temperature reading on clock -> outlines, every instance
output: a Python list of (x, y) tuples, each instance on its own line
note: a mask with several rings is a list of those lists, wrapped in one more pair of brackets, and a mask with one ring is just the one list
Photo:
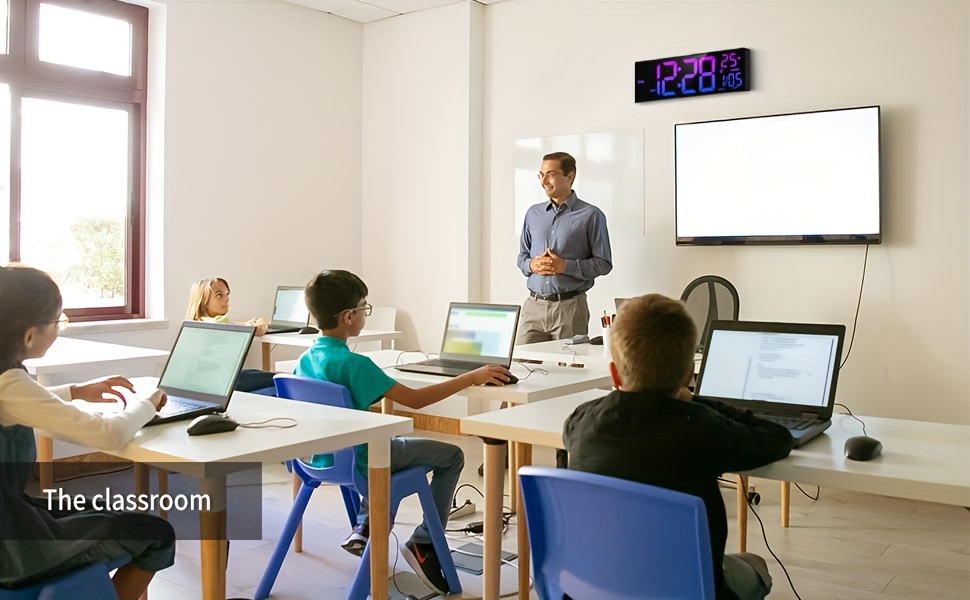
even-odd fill
[(671, 98), (704, 95), (737, 91), (746, 91), (750, 89), (750, 54), (747, 48), (736, 49), (636, 62), (635, 68), (635, 101), (641, 102)]

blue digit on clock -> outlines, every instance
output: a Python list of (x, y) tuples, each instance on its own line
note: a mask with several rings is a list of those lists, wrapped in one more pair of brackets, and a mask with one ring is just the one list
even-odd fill
[[(676, 92), (671, 90), (667, 91), (667, 82), (675, 80), (679, 70), (677, 63), (678, 62), (670, 60), (657, 65), (656, 69), (657, 93), (661, 96), (675, 96)], [(668, 67), (672, 67), (670, 75), (663, 76), (663, 67)]]

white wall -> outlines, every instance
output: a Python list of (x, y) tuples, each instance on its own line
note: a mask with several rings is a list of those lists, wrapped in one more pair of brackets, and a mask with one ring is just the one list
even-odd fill
[[(168, 349), (184, 316), (191, 281), (216, 275), (226, 278), (232, 287), (231, 318), (270, 317), (276, 284), (303, 284), (317, 271), (331, 266), (360, 271), (361, 24), (327, 14), (273, 1), (188, 2), (175, 0), (167, 3), (167, 22), (157, 51), (164, 52), (164, 156), (150, 177), (163, 177), (164, 197), (149, 197), (153, 209), (164, 217), (162, 242), (153, 245), (163, 253), (161, 271), (157, 268), (148, 275), (163, 295), (154, 299), (152, 317), (169, 319), (168, 329), (95, 335), (91, 339)], [(270, 222), (283, 223), (277, 228), (263, 229)], [(159, 18), (164, 11), (154, 11), (151, 18)]]
[(481, 71), (483, 6), (471, 1), (370, 23), (364, 27), (363, 89), (362, 276), (369, 288), (371, 304), (398, 307), (397, 325), (406, 335), (397, 347), (435, 352), (440, 348), (448, 302), (480, 299), (481, 253)]
[[(841, 322), (851, 328), (863, 265), (863, 247), (677, 248), (673, 242), (673, 124), (678, 122), (872, 104), (882, 105), (885, 244), (871, 248), (855, 346), (840, 379), (837, 400), (864, 414), (970, 424), (968, 321), (968, 127), (968, 4), (948, 0), (813, 2), (731, 2), (510, 2), (491, 5), (486, 14), (486, 110), (484, 203), (489, 229), (485, 244), (486, 296), (493, 302), (520, 302), (525, 294), (524, 279), (514, 266), (520, 224), (513, 222), (513, 143), (516, 138), (639, 127), (645, 129), (645, 237), (613, 239), (615, 271), (597, 282), (590, 296), (593, 314), (612, 305), (612, 297), (657, 292), (677, 297), (692, 278), (709, 272), (727, 277), (740, 290), (742, 319)], [(640, 104), (633, 103), (633, 64), (638, 60), (742, 46), (752, 49), (753, 92)], [(576, 189), (583, 198), (583, 166), (579, 164)]]

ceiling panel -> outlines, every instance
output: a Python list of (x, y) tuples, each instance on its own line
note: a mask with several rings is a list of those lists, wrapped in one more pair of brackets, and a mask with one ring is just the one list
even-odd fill
[(367, 0), (369, 4), (400, 13), (409, 13), (438, 7), (459, 2), (465, 2), (465, 0)]
[(360, 4), (359, 0), (286, 0), (290, 3), (306, 7), (325, 12), (332, 12), (352, 7)]
[(366, 23), (407, 13), (417, 12), (460, 2), (476, 1), (485, 4), (494, 4), (499, 2), (512, 0), (281, 0), (289, 3), (329, 13), (362, 23)]
[(368, 4), (358, 2), (355, 6), (335, 11), (331, 14), (360, 22), (366, 23), (398, 15), (399, 13)]

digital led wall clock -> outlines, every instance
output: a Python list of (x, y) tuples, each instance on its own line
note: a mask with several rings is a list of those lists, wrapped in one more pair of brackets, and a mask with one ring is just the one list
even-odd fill
[(750, 51), (746, 48), (717, 51), (674, 57), (640, 61), (635, 63), (635, 103), (674, 98), (691, 97), (750, 90), (751, 78)]

